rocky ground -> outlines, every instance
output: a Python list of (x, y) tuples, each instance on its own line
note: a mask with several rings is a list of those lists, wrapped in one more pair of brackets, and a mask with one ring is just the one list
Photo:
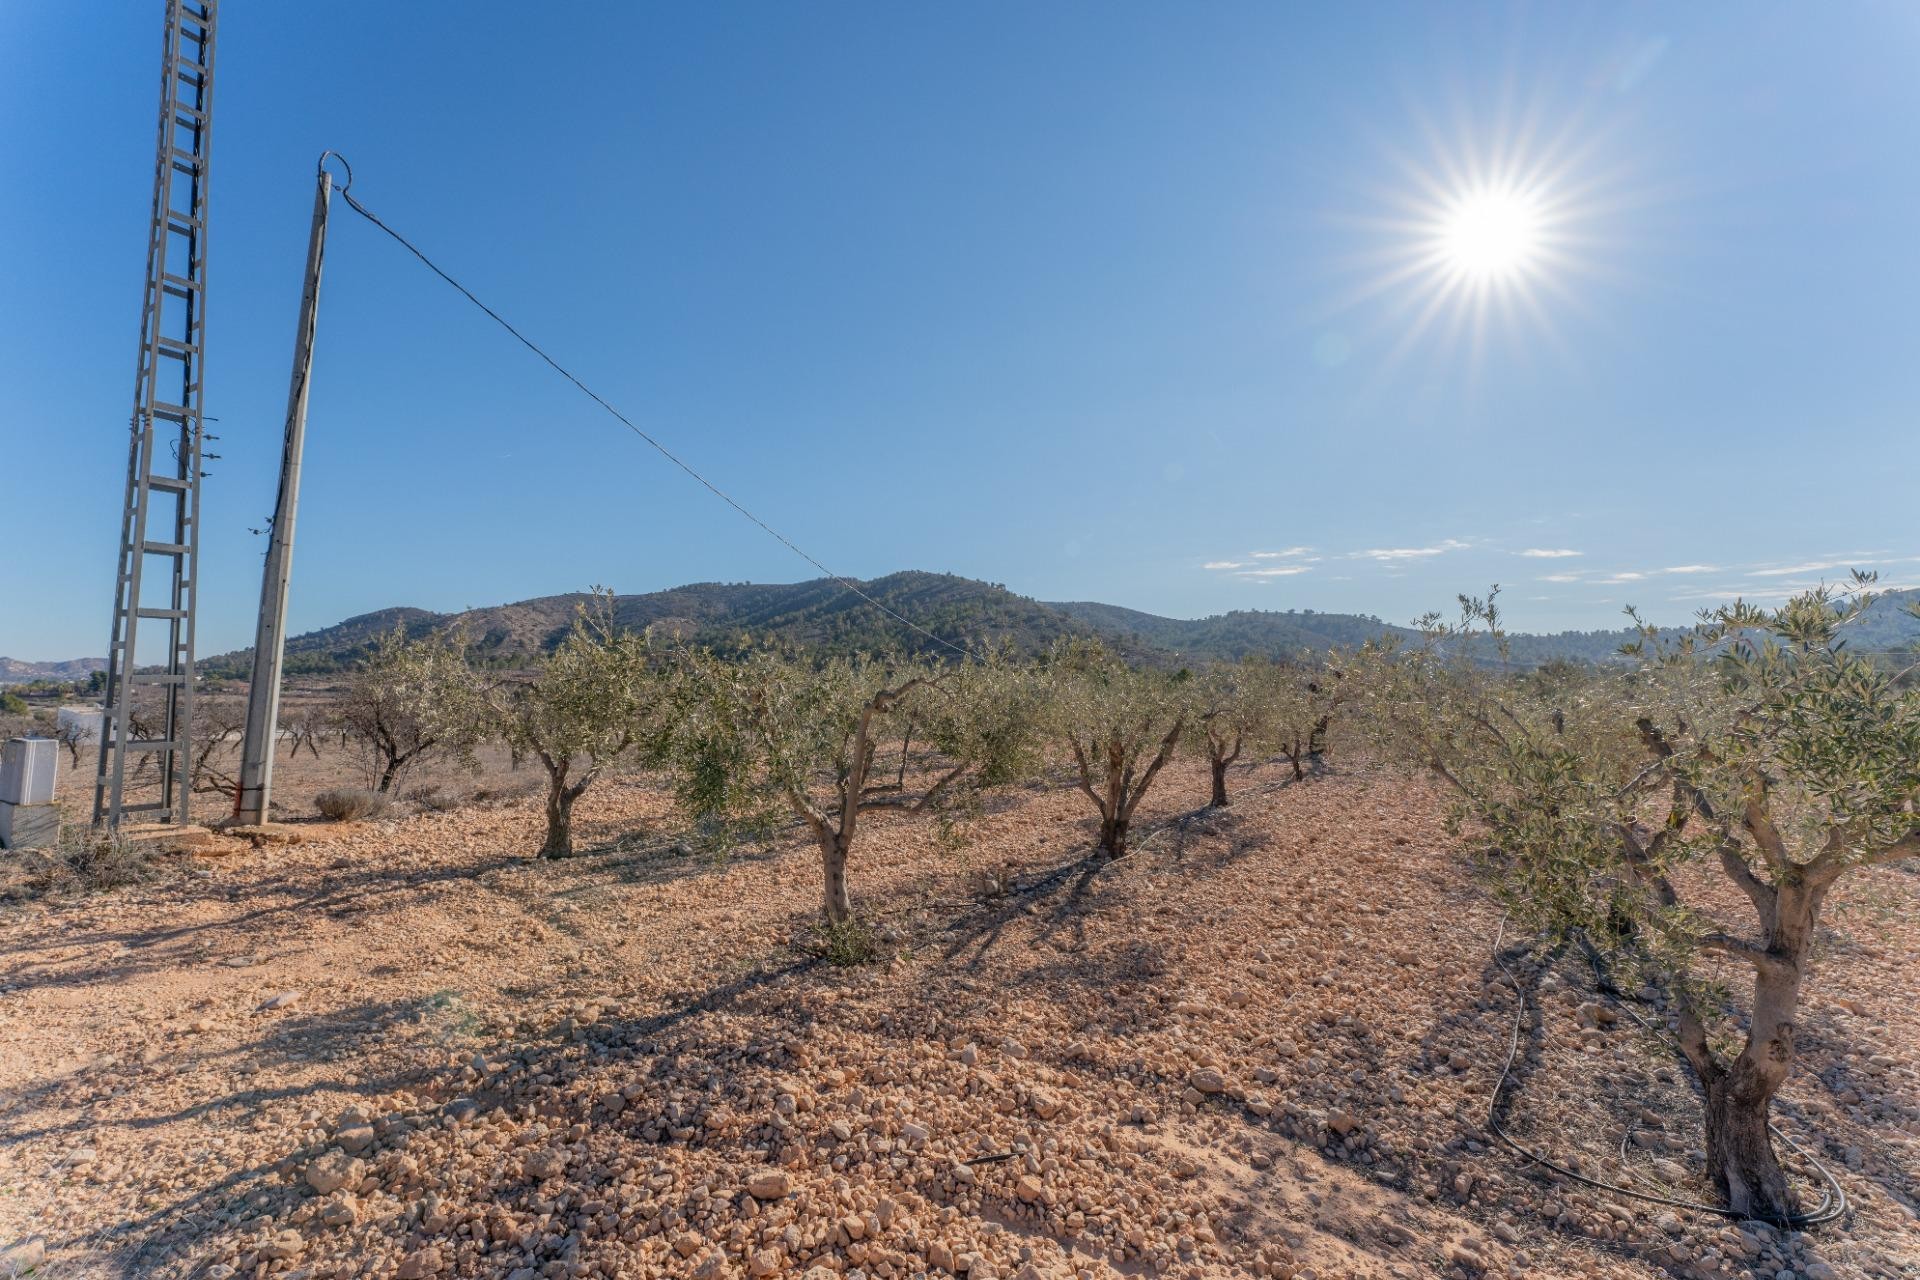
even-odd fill
[(1801, 1236), (1575, 1185), (1501, 1146), (1485, 1125), (1519, 1012), (1519, 1050), (1500, 1113), (1517, 1141), (1599, 1180), (1701, 1198), (1698, 1107), (1669, 1051), (1597, 991), (1584, 959), (1518, 938), (1464, 873), (1436, 795), (1419, 782), (1344, 765), (1299, 785), (1260, 769), (1229, 812), (1190, 815), (1206, 780), (1182, 767), (1149, 797), (1154, 834), (1120, 864), (1085, 862), (1088, 807), (1068, 789), (1019, 792), (983, 815), (957, 852), (926, 818), (878, 815), (853, 861), (855, 893), (881, 930), (889, 960), (836, 969), (805, 948), (818, 882), (811, 849), (791, 839), (718, 861), (675, 842), (662, 796), (641, 778), (614, 779), (582, 801), (584, 857), (536, 863), (537, 807), (522, 798), (348, 826), (302, 826), (299, 845), (224, 843), (156, 885), (0, 906), (0, 1239), (52, 1276), (626, 1276), (1109, 1277), (1740, 1276), (1920, 1276), (1916, 876), (1889, 868), (1864, 875), (1831, 910), (1780, 1125), (1834, 1171), (1852, 1204), (1845, 1219)]

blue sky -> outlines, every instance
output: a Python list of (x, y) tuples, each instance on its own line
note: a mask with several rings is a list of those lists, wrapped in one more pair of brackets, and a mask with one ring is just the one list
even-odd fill
[[(1399, 621), (1500, 581), (1517, 627), (1612, 627), (1626, 601), (1668, 621), (1734, 591), (1764, 596), (1868, 562), (1894, 582), (1920, 581), (1920, 253), (1920, 11), (1909, 5), (855, 5), (229, 4), (222, 20), (212, 191), (208, 403), (222, 437), (204, 497), (201, 652), (249, 642), (283, 409), (315, 156), (333, 147), (353, 161), (354, 192), (650, 430), (839, 573), (867, 577), (910, 566), (980, 576), (1045, 599), (1097, 599), (1180, 616), (1249, 607), (1366, 611)], [(454, 609), (605, 583), (632, 592), (701, 580), (793, 581), (809, 568), (668, 466), (369, 227), (336, 204), (315, 375), (291, 617), (296, 632), (391, 603)], [(0, 309), (0, 653), (42, 660), (102, 652), (107, 628), (150, 178), (160, 3), (11, 7), (0, 109), (10, 119), (0, 213), (11, 305)], [(1546, 192), (1541, 254), (1479, 310), (1409, 264), (1448, 195), (1493, 181)]]

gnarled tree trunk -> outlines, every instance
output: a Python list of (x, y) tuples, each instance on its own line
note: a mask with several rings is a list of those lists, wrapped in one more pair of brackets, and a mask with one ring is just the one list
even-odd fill
[(1218, 808), (1229, 807), (1231, 803), (1226, 786), (1226, 778), (1229, 761), (1216, 758), (1211, 763), (1211, 788), (1210, 807)]
[(1240, 755), (1243, 739), (1236, 736), (1230, 746), (1224, 741), (1216, 738), (1210, 733), (1208, 739), (1208, 750), (1211, 775), (1211, 788), (1210, 807), (1219, 808), (1229, 807), (1231, 802), (1226, 787), (1227, 771)]
[(546, 805), (547, 833), (538, 855), (547, 858), (558, 858), (570, 856), (573, 851), (571, 841), (571, 816), (572, 802), (566, 796), (564, 791), (549, 791)]
[(853, 914), (847, 882), (847, 869), (848, 853), (847, 842), (829, 832), (819, 833), (823, 872), (823, 912), (829, 924), (840, 924), (850, 920)]
[(1713, 945), (1749, 960), (1755, 971), (1752, 1016), (1745, 1045), (1736, 1059), (1724, 1066), (1707, 1047), (1705, 1034), (1690, 1008), (1682, 1013), (1682, 1046), (1705, 1091), (1706, 1152), (1710, 1174), (1729, 1208), (1744, 1216), (1785, 1224), (1799, 1209), (1773, 1146), (1770, 1130), (1770, 1104), (1791, 1070), (1795, 1049), (1797, 1008), (1805, 970), (1805, 960), (1826, 885), (1796, 877), (1766, 888), (1759, 896), (1768, 905), (1762, 916), (1768, 945), (1764, 948), (1717, 939)]
[(588, 788), (598, 769), (591, 769), (570, 786), (567, 781), (571, 761), (554, 759), (542, 751), (539, 757), (548, 770), (549, 784), (546, 802), (547, 834), (538, 856), (545, 858), (562, 858), (572, 856), (571, 821), (574, 804)]
[(1726, 1074), (1707, 1087), (1706, 1116), (1707, 1154), (1714, 1181), (1729, 1208), (1745, 1217), (1783, 1222), (1795, 1211), (1793, 1196), (1773, 1149), (1769, 1129), (1769, 1112), (1773, 1090), (1752, 1079), (1743, 1081), (1737, 1072)]

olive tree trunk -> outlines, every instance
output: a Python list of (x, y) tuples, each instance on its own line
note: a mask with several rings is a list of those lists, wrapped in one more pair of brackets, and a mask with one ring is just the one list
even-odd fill
[(572, 814), (575, 803), (591, 784), (597, 770), (590, 770), (573, 783), (568, 783), (571, 760), (553, 758), (542, 751), (540, 758), (548, 773), (549, 784), (546, 800), (546, 838), (538, 853), (542, 858), (566, 858), (574, 853), (571, 837)]
[(1209, 734), (1208, 751), (1211, 776), (1211, 793), (1209, 806), (1215, 808), (1229, 807), (1231, 803), (1226, 785), (1227, 771), (1241, 754), (1242, 738), (1236, 737), (1230, 745)]
[(848, 842), (829, 832), (819, 835), (823, 874), (823, 913), (828, 923), (838, 925), (852, 918), (853, 912), (847, 881)]
[[(1161, 741), (1157, 753), (1145, 770), (1135, 773), (1136, 757), (1124, 738), (1115, 736), (1095, 745), (1092, 754), (1076, 739), (1071, 744), (1078, 768), (1080, 789), (1095, 803), (1101, 818), (1096, 852), (1114, 860), (1128, 854), (1128, 834), (1134, 812), (1155, 778), (1174, 753), (1185, 725), (1185, 718), (1179, 718)], [(1088, 755), (1103, 755), (1105, 766), (1103, 784), (1096, 788)]]
[(1722, 1063), (1708, 1047), (1704, 1030), (1690, 1008), (1682, 1011), (1682, 1047), (1701, 1082), (1705, 1096), (1705, 1135), (1709, 1170), (1729, 1209), (1746, 1216), (1785, 1224), (1799, 1209), (1775, 1151), (1770, 1130), (1770, 1104), (1791, 1070), (1795, 1051), (1797, 1009), (1810, 944), (1826, 885), (1797, 879), (1767, 889), (1766, 948), (1717, 939), (1713, 945), (1750, 961), (1755, 971), (1752, 1016), (1743, 1050), (1731, 1063)]

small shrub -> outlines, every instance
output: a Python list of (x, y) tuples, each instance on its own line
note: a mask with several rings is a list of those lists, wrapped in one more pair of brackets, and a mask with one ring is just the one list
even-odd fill
[(101, 835), (78, 826), (62, 828), (58, 842), (53, 849), (8, 851), (0, 878), (0, 901), (33, 899), (53, 895), (109, 890), (159, 880), (167, 874), (167, 865), (115, 836)]
[(331, 821), (352, 821), (380, 816), (386, 812), (389, 798), (381, 792), (361, 789), (343, 788), (322, 792), (315, 797), (315, 807), (321, 815)]
[(417, 788), (408, 793), (405, 798), (425, 811), (439, 813), (451, 812), (460, 808), (468, 802), (467, 797), (459, 791), (435, 785), (430, 785)]
[(837, 921), (823, 922), (816, 930), (812, 952), (819, 958), (836, 967), (854, 967), (870, 963), (879, 957), (882, 942), (871, 926), (857, 917), (850, 916)]

